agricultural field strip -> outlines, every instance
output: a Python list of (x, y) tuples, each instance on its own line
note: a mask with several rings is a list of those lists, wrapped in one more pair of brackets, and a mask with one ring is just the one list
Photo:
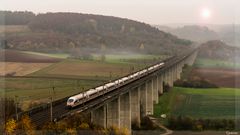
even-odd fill
[(50, 65), (52, 64), (50, 63), (28, 63), (12, 62), (0, 62), (0, 76), (4, 76), (8, 74), (12, 74), (16, 76), (22, 76), (32, 73), (49, 66)]
[(228, 118), (230, 119), (235, 117), (235, 107), (236, 102), (240, 102), (240, 89), (229, 88), (225, 88), (203, 89), (198, 89), (188, 88), (174, 87), (174, 89), (170, 92), (169, 92), (162, 96), (163, 97), (159, 99), (159, 104), (155, 106), (155, 111), (154, 115), (159, 118), (162, 113), (165, 113), (178, 116), (178, 115), (194, 117), (199, 118)]
[(209, 59), (197, 58), (194, 65), (196, 67), (201, 68), (205, 67), (206, 68), (220, 68), (235, 69), (240, 69), (240, 62), (237, 61), (233, 62), (221, 60), (215, 60)]
[(64, 59), (69, 57), (70, 55), (66, 53), (46, 53), (36, 52), (26, 51), (22, 51), (25, 53), (29, 54), (33, 54), (38, 55), (51, 57), (56, 58), (60, 58)]

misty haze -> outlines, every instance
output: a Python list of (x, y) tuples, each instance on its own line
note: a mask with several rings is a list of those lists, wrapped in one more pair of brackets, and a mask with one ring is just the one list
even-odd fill
[(146, 1), (142, 0), (110, 0), (66, 1), (62, 0), (40, 1), (21, 0), (23, 1), (5, 0), (1, 2), (0, 19), (0, 97), (0, 133), (10, 135), (66, 134), (73, 135), (83, 134), (90, 135), (146, 135), (150, 134), (195, 135), (222, 135), (239, 134), (240, 126), (240, 18), (240, 12), (237, 6), (240, 2), (236, 0), (198, 0), (194, 1), (190, 0), (181, 1), (177, 0)]

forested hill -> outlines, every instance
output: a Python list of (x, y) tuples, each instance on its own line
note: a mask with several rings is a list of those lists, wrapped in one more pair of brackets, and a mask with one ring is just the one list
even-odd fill
[[(27, 19), (26, 24), (27, 28), (22, 31), (14, 32), (10, 32), (6, 33), (6, 38), (7, 44), (6, 48), (10, 48), (22, 50), (41, 51), (47, 52), (61, 51), (68, 52), (77, 48), (85, 48), (89, 49), (93, 51), (97, 51), (101, 50), (108, 51), (118, 50), (123, 51), (130, 51), (146, 53), (173, 53), (187, 49), (191, 45), (191, 41), (180, 39), (172, 35), (161, 31), (147, 24), (127, 19), (120, 18), (108, 16), (74, 13), (47, 13), (45, 14), (39, 14)], [(14, 15), (6, 15), (6, 20), (14, 20)], [(18, 25), (18, 24), (7, 21), (5, 25), (11, 24)], [(8, 14), (15, 14), (20, 12), (8, 12)], [(21, 12), (24, 13), (29, 14), (29, 12)], [(11, 17), (11, 19), (7, 18), (7, 17)], [(20, 22), (19, 25), (23, 25)]]
[(220, 39), (219, 35), (214, 31), (205, 26), (191, 25), (184, 25), (186, 26), (175, 28), (173, 28), (165, 26), (155, 26), (161, 30), (165, 31), (184, 39), (188, 39), (194, 41), (199, 42), (201, 43), (206, 42), (210, 40), (216, 40)]
[(22, 11), (16, 12), (18, 11), (13, 12), (9, 11), (0, 11), (0, 19), (1, 17), (0, 25), (24, 25), (28, 24), (31, 20), (35, 18), (35, 14), (31, 12), (26, 11)]
[(199, 49), (198, 56), (201, 58), (213, 59), (218, 60), (237, 61), (240, 57), (240, 48), (236, 47), (230, 46), (223, 42), (218, 40), (213, 40), (202, 44)]

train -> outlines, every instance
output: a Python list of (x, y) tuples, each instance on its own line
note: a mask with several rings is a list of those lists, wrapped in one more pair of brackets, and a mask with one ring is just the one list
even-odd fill
[(162, 62), (160, 63), (143, 70), (136, 72), (132, 74), (116, 80), (112, 82), (108, 83), (105, 84), (89, 90), (73, 96), (69, 97), (67, 101), (67, 108), (73, 108), (81, 104), (85, 101), (89, 99), (89, 97), (99, 93), (106, 92), (111, 88), (113, 87), (117, 87), (117, 86), (122, 84), (130, 80), (138, 77), (143, 75), (144, 74), (152, 71), (162, 66), (164, 66), (164, 62)]

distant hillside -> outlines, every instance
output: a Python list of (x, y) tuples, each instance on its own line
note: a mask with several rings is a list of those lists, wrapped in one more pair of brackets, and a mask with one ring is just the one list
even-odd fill
[(159, 29), (177, 36), (180, 38), (186, 39), (198, 42), (205, 42), (211, 40), (215, 40), (219, 39), (219, 35), (215, 32), (211, 30), (206, 27), (195, 25), (187, 25), (182, 27), (176, 28), (172, 28), (165, 26), (157, 26)]
[(213, 30), (217, 32), (221, 40), (222, 40), (228, 44), (232, 46), (235, 46), (240, 47), (240, 24), (227, 24), (229, 25), (225, 24), (227, 25), (209, 25), (208, 27)]
[(200, 47), (200, 49), (198, 55), (201, 58), (206, 58), (222, 60), (228, 60), (232, 61), (232, 60), (240, 58), (240, 48), (234, 47), (227, 45), (223, 42), (218, 40), (213, 40), (215, 41), (209, 41), (205, 43), (203, 43)]
[(4, 17), (4, 19), (0, 20), (0, 25), (25, 25), (29, 23), (33, 18), (34, 20), (35, 15), (34, 13), (25, 11), (21, 11), (17, 12), (18, 11), (13, 12), (9, 11), (0, 11), (0, 17)]
[(231, 24), (219, 25), (210, 24), (203, 27), (204, 26), (192, 25), (185, 25), (177, 28), (175, 27), (171, 27), (158, 25), (154, 26), (156, 27), (160, 30), (170, 33), (179, 37), (180, 38), (182, 38), (198, 42), (206, 42), (210, 40), (220, 40), (224, 41), (228, 45), (240, 47), (240, 25), (238, 24), (234, 24), (236, 25)]
[[(45, 14), (39, 14), (32, 18), (26, 24), (29, 30), (18, 32), (7, 33), (5, 38), (6, 42), (1, 43), (7, 43), (6, 48), (12, 49), (25, 50), (47, 52), (70, 52), (78, 48), (87, 48), (93, 51), (101, 52), (116, 51), (125, 51), (147, 53), (162, 53), (166, 54), (175, 53), (179, 51), (186, 50), (192, 43), (188, 40), (183, 40), (176, 37), (172, 35), (161, 31), (156, 28), (144, 23), (139, 22), (127, 19), (120, 18), (108, 16), (94, 15), (89, 14), (69, 13), (47, 13)], [(6, 25), (14, 23), (8, 22)], [(12, 14), (16, 14), (13, 11)]]

